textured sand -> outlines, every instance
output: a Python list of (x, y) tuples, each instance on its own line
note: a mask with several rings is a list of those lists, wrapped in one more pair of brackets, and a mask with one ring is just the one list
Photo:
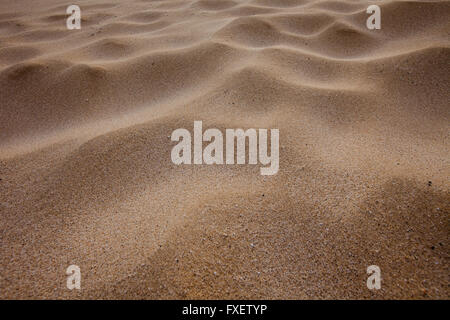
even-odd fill
[[(164, 1), (76, 0), (1, 0), (0, 7), (0, 298), (121, 298), (254, 298), (279, 299), (330, 298), (449, 298), (450, 54), (450, 1), (375, 1), (382, 9), (382, 30), (371, 31), (366, 28), (366, 1), (294, 0), (170, 0)], [(193, 120), (202, 120), (205, 128), (280, 128), (280, 171), (274, 176), (260, 176), (259, 165), (211, 166), (174, 166), (170, 159), (172, 130), (193, 127)], [(66, 6), (77, 3), (82, 9), (82, 30), (66, 30)], [(366, 289), (366, 267), (373, 264), (381, 266), (382, 289), (375, 292)], [(81, 267), (82, 291), (67, 290), (65, 270), (71, 263)]]

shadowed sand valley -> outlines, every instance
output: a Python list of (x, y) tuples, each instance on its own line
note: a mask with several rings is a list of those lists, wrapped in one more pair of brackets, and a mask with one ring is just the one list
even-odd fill
[[(449, 240), (450, 1), (376, 1), (381, 9), (381, 30), (366, 29), (368, 1), (290, 0), (75, 0), (82, 13), (81, 30), (66, 30), (66, 2), (58, 0), (2, 0), (0, 10), (0, 298), (99, 299), (103, 298), (188, 299), (318, 299), (329, 298), (374, 299), (449, 298)], [(178, 128), (191, 129), (195, 120), (202, 120), (205, 128), (278, 128), (280, 133), (280, 163), (277, 175), (261, 176), (255, 165), (174, 165), (171, 160), (171, 133)], [(67, 290), (65, 269), (72, 264), (80, 266), (82, 275), (81, 290)], [(367, 266), (380, 266), (383, 286), (377, 291), (367, 290)]]

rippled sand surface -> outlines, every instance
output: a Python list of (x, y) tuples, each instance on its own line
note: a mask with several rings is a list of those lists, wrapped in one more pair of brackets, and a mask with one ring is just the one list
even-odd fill
[[(376, 1), (381, 9), (381, 30), (366, 29), (368, 1), (294, 0), (170, 0), (162, 1), (76, 0), (82, 11), (81, 30), (66, 30), (66, 1), (48, 0), (1, 0), (0, 9), (0, 298), (113, 298), (182, 299), (213, 298), (292, 299), (449, 298), (449, 230), (450, 1)], [(278, 128), (280, 132), (280, 171), (274, 176), (261, 176), (257, 165), (174, 165), (171, 160), (171, 132), (180, 127), (192, 131), (194, 120), (202, 120), (204, 128)], [(78, 264), (82, 273), (81, 291), (66, 289), (66, 267)], [(367, 266), (380, 266), (383, 286), (377, 292), (366, 289)]]

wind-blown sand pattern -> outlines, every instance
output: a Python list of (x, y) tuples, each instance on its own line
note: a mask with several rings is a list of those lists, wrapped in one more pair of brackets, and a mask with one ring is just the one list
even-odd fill
[[(80, 0), (67, 2), (54, 0), (2, 0), (0, 6), (0, 298), (111, 298), (182, 299), (213, 298), (294, 299), (449, 298), (449, 233), (450, 1), (375, 1), (382, 9), (382, 30), (366, 29), (368, 1), (292, 0), (174, 0), (160, 1)], [(274, 176), (261, 176), (257, 165), (174, 165), (170, 159), (172, 131), (178, 128), (192, 129), (194, 120), (202, 120), (205, 128), (278, 128), (280, 132), (280, 171)], [(82, 13), (82, 30), (66, 30), (66, 7), (78, 3)], [(81, 266), (82, 290), (66, 289), (66, 268), (73, 264)], [(371, 292), (366, 286), (368, 265), (379, 265), (382, 277), (382, 289)]]

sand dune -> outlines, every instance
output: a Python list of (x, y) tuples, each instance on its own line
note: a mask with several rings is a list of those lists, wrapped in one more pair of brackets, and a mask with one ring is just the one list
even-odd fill
[[(448, 279), (449, 237), (450, 1), (376, 1), (382, 12), (382, 30), (366, 29), (368, 1), (286, 0), (78, 0), (82, 13), (81, 30), (66, 30), (66, 4), (57, 0), (5, 0), (0, 2), (0, 298), (144, 298), (153, 299), (220, 298), (284, 299), (327, 298), (379, 299), (410, 298), (449, 298)], [(280, 132), (280, 171), (274, 176), (261, 176), (257, 165), (175, 166), (171, 161), (171, 132), (180, 127), (191, 130), (195, 120), (202, 120), (205, 128), (278, 128)], [(366, 289), (366, 267), (377, 264), (382, 270), (382, 288), (376, 292)], [(65, 269), (74, 263), (82, 269), (82, 290), (67, 290)]]

